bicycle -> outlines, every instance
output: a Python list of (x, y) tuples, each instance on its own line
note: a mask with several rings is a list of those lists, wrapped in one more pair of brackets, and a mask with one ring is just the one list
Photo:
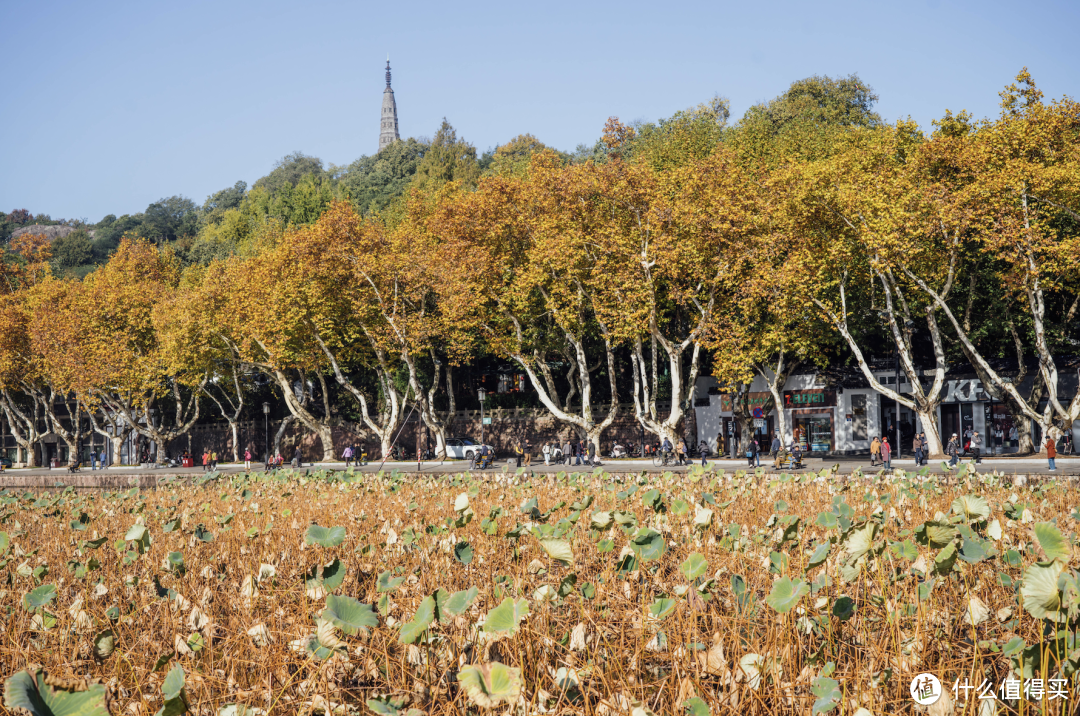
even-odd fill
[(654, 467), (661, 467), (668, 466), (673, 460), (672, 453), (667, 451), (661, 451), (653, 454), (653, 463)]

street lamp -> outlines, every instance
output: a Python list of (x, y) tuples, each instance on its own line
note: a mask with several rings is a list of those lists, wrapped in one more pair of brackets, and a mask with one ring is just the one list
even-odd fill
[(268, 402), (263, 402), (265, 442), (265, 459), (264, 464), (269, 464), (269, 449), (268, 426), (268, 416), (270, 412), (270, 406)]
[(478, 389), (477, 395), (481, 405), (481, 446), (484, 446), (484, 404), (486, 397), (486, 392), (485, 388), (481, 386)]

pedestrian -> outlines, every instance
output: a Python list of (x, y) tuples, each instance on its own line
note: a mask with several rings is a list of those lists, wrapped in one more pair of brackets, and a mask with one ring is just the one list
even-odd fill
[(780, 453), (782, 446), (779, 434), (779, 432), (775, 432), (770, 447), (770, 454), (774, 461), (774, 467), (779, 469), (780, 457)]
[(680, 438), (677, 449), (678, 455), (678, 464), (681, 466), (689, 462), (688, 457), (687, 447), (684, 439)]
[(542, 449), (542, 453), (544, 460), (545, 467), (550, 465), (551, 450), (551, 446), (549, 442), (544, 442)]
[(920, 466), (922, 460), (923, 444), (920, 434), (916, 434), (913, 440), (912, 445), (916, 463), (916, 467)]
[(297, 445), (294, 455), (293, 462), (294, 467), (298, 468), (302, 466), (302, 456), (301, 449), (299, 445)]
[(1053, 437), (1048, 436), (1045, 445), (1048, 461), (1050, 471), (1056, 471), (1056, 456), (1057, 454), (1056, 443)]
[(210, 458), (209, 451), (204, 448), (204, 452), (202, 456), (202, 465), (204, 469), (204, 472), (208, 472), (210, 468)]
[(245, 461), (245, 469), (250, 471), (251, 466), (252, 454), (250, 448), (246, 448), (244, 453)]
[(345, 468), (347, 469), (350, 467), (353, 456), (353, 450), (351, 446), (346, 446), (343, 451), (342, 456), (345, 462)]
[(973, 457), (973, 461), (977, 464), (981, 463), (981, 455), (982, 439), (978, 431), (974, 431), (971, 436), (969, 448)]
[(572, 447), (568, 438), (564, 443), (562, 449), (562, 462), (567, 465), (571, 465), (572, 461)]
[(218, 455), (215, 449), (211, 454), (211, 468), (216, 470), (218, 462)]
[(756, 440), (752, 440), (747, 443), (746, 456), (748, 460), (748, 466), (755, 467), (755, 461), (757, 458), (757, 444)]
[(949, 467), (955, 467), (959, 458), (959, 442), (957, 433), (953, 433), (946, 447), (946, 453), (950, 458)]
[(586, 457), (585, 444), (583, 440), (578, 440), (575, 446), (576, 465), (582, 465), (585, 461)]
[(875, 435), (870, 447), (871, 457), (870, 463), (871, 467), (875, 466), (881, 461), (881, 442), (879, 437)]
[(526, 438), (524, 442), (524, 466), (531, 466), (531, 452), (532, 450), (530, 441)]
[(922, 465), (925, 466), (928, 464), (929, 450), (927, 438), (925, 432), (920, 433), (920, 438), (922, 442), (923, 447), (922, 458)]
[(699, 445), (699, 451), (701, 458), (701, 466), (706, 468), (706, 461), (709, 454), (710, 449), (706, 441), (703, 438)]
[(887, 436), (882, 439), (880, 448), (882, 461), (883, 465), (886, 470), (891, 470), (891, 447)]
[(97, 454), (92, 446), (90, 452), (90, 457), (92, 468), (91, 466), (92, 471), (97, 469)]
[(596, 446), (594, 442), (590, 440), (587, 445), (588, 464), (591, 468), (595, 464)]

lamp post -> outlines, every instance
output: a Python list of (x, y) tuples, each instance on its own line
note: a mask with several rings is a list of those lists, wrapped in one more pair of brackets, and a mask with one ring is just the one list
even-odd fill
[(263, 403), (265, 443), (265, 457), (264, 464), (269, 464), (269, 449), (268, 426), (268, 417), (270, 410), (270, 406), (268, 402)]
[(478, 388), (477, 394), (481, 405), (481, 446), (484, 446), (484, 403), (486, 399), (486, 389), (482, 386)]

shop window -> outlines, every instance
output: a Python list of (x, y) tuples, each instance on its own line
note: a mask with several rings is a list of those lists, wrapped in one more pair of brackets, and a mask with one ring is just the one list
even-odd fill
[(833, 437), (833, 428), (831, 415), (812, 415), (800, 416), (793, 416), (794, 420), (793, 438), (795, 443), (802, 452), (826, 453), (832, 451)]

